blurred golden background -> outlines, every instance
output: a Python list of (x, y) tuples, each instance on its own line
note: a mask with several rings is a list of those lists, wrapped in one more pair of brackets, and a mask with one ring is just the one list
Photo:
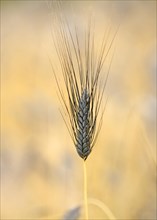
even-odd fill
[[(47, 55), (50, 55), (52, 62), (57, 63), (52, 42), (51, 31), (51, 12), (53, 15), (53, 3), (46, 1), (1, 1), (1, 117), (1, 219), (65, 219), (65, 213), (81, 204), (83, 197), (83, 162), (77, 154), (70, 137), (58, 110), (59, 102), (55, 91), (56, 85), (53, 76), (50, 63)], [(97, 31), (96, 36), (103, 35), (105, 28), (108, 23), (113, 29), (120, 24), (120, 28), (116, 40), (116, 47), (106, 91), (110, 96), (104, 116), (103, 125), (98, 141), (87, 161), (88, 183), (88, 197), (98, 199), (104, 203), (118, 220), (151, 220), (156, 219), (156, 100), (155, 92), (156, 86), (156, 19), (156, 1), (67, 1), (61, 4), (70, 25), (77, 25), (82, 33), (89, 14), (93, 14)], [(89, 219), (110, 219), (99, 207), (89, 204)], [(83, 219), (83, 210), (78, 219)]]

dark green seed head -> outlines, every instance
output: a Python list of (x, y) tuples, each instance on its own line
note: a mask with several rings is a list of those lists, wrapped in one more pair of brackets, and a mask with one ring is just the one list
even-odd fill
[(76, 148), (79, 155), (80, 156), (85, 160), (87, 158), (91, 151), (90, 148), (90, 142), (89, 123), (90, 111), (89, 113), (90, 107), (90, 100), (89, 95), (86, 89), (84, 89), (82, 93), (81, 97), (78, 104), (79, 108), (78, 107), (77, 118), (77, 136), (76, 140), (77, 140), (76, 144)]

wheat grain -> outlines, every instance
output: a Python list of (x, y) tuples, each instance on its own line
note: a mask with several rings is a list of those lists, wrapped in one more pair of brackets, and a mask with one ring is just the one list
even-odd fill
[(76, 146), (77, 151), (80, 157), (81, 157), (85, 160), (87, 158), (91, 151), (90, 148), (90, 136), (89, 131), (90, 127), (89, 122), (89, 118), (90, 102), (90, 98), (88, 92), (84, 89), (79, 102), (79, 106), (77, 116), (77, 127), (78, 127), (76, 139), (77, 139)]
[(77, 116), (77, 126), (78, 128), (76, 138), (77, 139), (76, 146), (77, 151), (80, 157), (81, 157), (85, 160), (87, 158), (91, 151), (90, 148), (90, 135), (89, 131), (90, 127), (89, 122), (90, 98), (88, 93), (85, 88), (85, 90), (83, 92), (79, 101), (79, 106)]

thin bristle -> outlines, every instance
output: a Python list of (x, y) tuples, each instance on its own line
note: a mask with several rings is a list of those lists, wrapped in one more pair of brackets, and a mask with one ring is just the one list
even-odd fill
[[(62, 13), (61, 4), (57, 4), (57, 8), (59, 11), (54, 16), (54, 22), (52, 31), (52, 35), (54, 44), (58, 57), (62, 73), (65, 89), (64, 94), (58, 81), (55, 70), (53, 71), (57, 85), (63, 110), (62, 116), (65, 122), (71, 137), (75, 145), (77, 151), (80, 157), (86, 160), (90, 153), (96, 141), (101, 128), (102, 122), (103, 112), (98, 121), (98, 118), (103, 96), (109, 74), (109, 70), (105, 78), (102, 89), (101, 87), (102, 79), (100, 79), (102, 71), (103, 65), (109, 52), (111, 48), (116, 35), (111, 40), (107, 48), (107, 43), (110, 33), (110, 29), (105, 33), (100, 50), (97, 57), (95, 53), (95, 47), (94, 32), (92, 32), (92, 22), (90, 19), (87, 32), (85, 36), (84, 50), (81, 49), (79, 37), (77, 28), (75, 26), (75, 35), (73, 35), (67, 21), (65, 17)], [(68, 100), (64, 97), (66, 93)], [(63, 114), (66, 112), (68, 114)]]

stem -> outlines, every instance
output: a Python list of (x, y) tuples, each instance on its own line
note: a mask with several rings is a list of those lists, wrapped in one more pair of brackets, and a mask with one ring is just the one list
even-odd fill
[(86, 163), (87, 162), (83, 161), (84, 169), (84, 201), (85, 215), (85, 219), (88, 220), (88, 208), (87, 193), (87, 176)]
[(116, 218), (107, 205), (101, 201), (97, 199), (93, 198), (89, 198), (88, 203), (88, 204), (92, 204), (98, 207), (107, 215), (110, 220), (116, 220)]

